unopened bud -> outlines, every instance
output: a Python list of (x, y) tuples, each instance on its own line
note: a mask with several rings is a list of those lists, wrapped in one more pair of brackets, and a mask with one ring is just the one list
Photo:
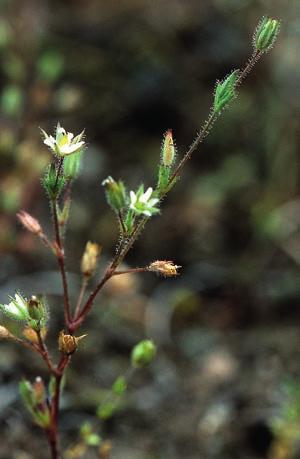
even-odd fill
[(97, 265), (97, 261), (99, 256), (101, 252), (101, 246), (95, 243), (88, 241), (86, 245), (84, 253), (82, 257), (81, 264), (81, 270), (82, 274), (86, 277), (91, 277), (94, 273), (96, 269)]
[[(22, 333), (25, 338), (32, 343), (37, 344), (39, 344), (39, 340), (36, 332), (32, 327), (28, 326), (26, 326), (23, 331)], [(47, 329), (48, 328), (44, 327), (39, 331), (42, 339), (45, 339), (47, 334)]]
[(76, 337), (72, 335), (66, 334), (62, 330), (59, 335), (58, 342), (59, 351), (64, 354), (69, 355), (73, 354), (76, 350), (78, 346), (79, 341), (88, 335), (83, 335), (79, 337)]
[(173, 164), (175, 157), (175, 148), (171, 129), (169, 129), (165, 134), (163, 141), (162, 148), (162, 164), (169, 167)]
[(30, 300), (28, 301), (27, 306), (30, 317), (32, 319), (39, 321), (44, 320), (46, 315), (46, 310), (44, 305), (42, 301), (38, 299), (37, 298), (36, 296), (32, 296)]
[(33, 217), (28, 213), (24, 211), (19, 211), (21, 212), (17, 213), (17, 217), (24, 227), (29, 231), (35, 234), (42, 234), (42, 229), (40, 223)]
[(19, 384), (19, 388), (20, 394), (24, 404), (28, 410), (31, 414), (33, 419), (37, 424), (43, 428), (48, 428), (51, 420), (50, 413), (46, 398), (46, 390), (42, 380), (39, 376), (32, 385), (28, 380), (22, 380)]
[(263, 52), (267, 52), (274, 44), (278, 35), (280, 28), (280, 23), (278, 20), (269, 18), (268, 17), (264, 17), (259, 24), (254, 34), (253, 41), (253, 45), (256, 51)]
[(11, 334), (7, 328), (3, 326), (0, 325), (0, 339), (13, 339), (15, 338), (13, 334)]
[(124, 185), (122, 181), (116, 182), (110, 175), (101, 183), (105, 188), (107, 201), (108, 203), (114, 211), (118, 212), (123, 209), (126, 205), (126, 190)]
[(152, 340), (144, 340), (140, 342), (133, 348), (131, 355), (131, 362), (134, 367), (142, 367), (146, 366), (151, 363), (154, 358), (156, 354), (157, 349), (155, 344), (154, 344)]
[(100, 459), (109, 459), (111, 456), (112, 449), (112, 445), (111, 441), (107, 440), (106, 440), (102, 442), (99, 449)]
[(214, 101), (214, 107), (213, 105), (214, 114), (218, 114), (236, 95), (235, 90), (236, 83), (239, 75), (239, 70), (235, 70), (222, 81), (217, 81), (215, 92)]
[(181, 266), (176, 265), (171, 261), (158, 260), (151, 263), (148, 268), (150, 272), (151, 271), (161, 275), (165, 277), (174, 277), (178, 275), (178, 270)]
[(39, 404), (44, 402), (46, 398), (46, 391), (44, 383), (41, 377), (36, 377), (35, 381), (32, 385), (33, 392), (36, 403)]

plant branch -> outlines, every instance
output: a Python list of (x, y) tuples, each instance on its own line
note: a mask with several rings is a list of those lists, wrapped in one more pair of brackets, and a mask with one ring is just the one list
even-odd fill
[[(71, 329), (74, 330), (80, 326), (91, 309), (95, 298), (105, 284), (115, 273), (118, 266), (123, 260), (141, 232), (149, 218), (145, 216), (137, 222), (129, 238), (129, 240), (124, 243), (119, 253), (117, 253), (112, 262), (108, 266), (102, 278), (90, 295), (81, 311), (71, 324)], [(160, 200), (168, 193), (174, 181), (179, 175), (184, 166), (194, 152), (209, 133), (214, 123), (220, 115), (222, 113), (216, 113), (211, 109), (210, 115), (198, 134), (196, 138), (186, 152), (173, 173), (170, 178), (165, 192), (160, 195)], [(236, 82), (236, 86), (239, 86), (252, 69), (254, 65), (261, 57), (262, 53), (255, 50), (252, 55), (241, 72)]]
[(39, 351), (38, 351), (46, 363), (50, 372), (55, 376), (57, 371), (53, 363), (46, 345), (41, 335), (41, 333), (40, 331), (36, 331), (37, 336), (39, 345)]
[(125, 274), (138, 273), (145, 272), (149, 272), (149, 268), (147, 267), (142, 267), (138, 268), (133, 268), (125, 270), (116, 270), (113, 274), (113, 276)]

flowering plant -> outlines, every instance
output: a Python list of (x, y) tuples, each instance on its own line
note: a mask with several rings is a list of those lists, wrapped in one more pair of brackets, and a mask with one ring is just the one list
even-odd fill
[[(176, 183), (185, 164), (207, 135), (215, 122), (224, 110), (237, 95), (237, 89), (261, 56), (272, 47), (278, 34), (279, 22), (274, 19), (265, 18), (258, 26), (253, 41), (253, 53), (243, 69), (233, 71), (224, 79), (217, 82), (210, 112), (196, 138), (178, 163), (176, 163), (176, 154), (172, 131), (168, 130), (163, 139), (162, 149), (159, 161), (156, 186), (145, 189), (143, 183), (137, 190), (128, 193), (123, 181), (116, 181), (110, 176), (102, 182), (105, 189), (107, 201), (114, 212), (120, 229), (120, 236), (113, 260), (109, 263), (94, 289), (89, 292), (84, 302), (84, 297), (89, 285), (90, 279), (94, 276), (101, 248), (98, 244), (88, 241), (81, 261), (82, 285), (76, 305), (71, 304), (65, 257), (65, 251), (63, 234), (68, 221), (70, 202), (69, 194), (61, 198), (62, 190), (73, 182), (78, 175), (84, 147), (83, 132), (76, 136), (66, 130), (58, 123), (53, 137), (42, 130), (45, 143), (55, 156), (47, 168), (42, 181), (51, 206), (54, 238), (49, 238), (36, 218), (23, 211), (19, 212), (17, 216), (26, 229), (40, 239), (56, 258), (61, 277), (63, 292), (64, 323), (57, 335), (58, 349), (60, 353), (59, 361), (55, 363), (46, 343), (48, 327), (48, 308), (44, 298), (38, 298), (34, 295), (27, 299), (18, 291), (8, 304), (0, 304), (0, 309), (3, 314), (23, 324), (22, 337), (9, 331), (6, 327), (0, 325), (0, 338), (13, 340), (39, 354), (44, 361), (49, 372), (49, 380), (47, 384), (39, 377), (32, 383), (23, 379), (20, 384), (20, 394), (34, 422), (45, 431), (50, 447), (52, 459), (60, 457), (58, 434), (58, 418), (64, 378), (67, 369), (71, 363), (72, 355), (77, 351), (81, 341), (86, 335), (76, 336), (93, 306), (95, 299), (104, 286), (113, 276), (137, 272), (153, 272), (166, 277), (177, 277), (179, 267), (171, 261), (157, 260), (149, 263), (145, 266), (123, 270), (119, 267), (149, 219), (158, 214), (161, 202)], [(156, 353), (156, 346), (151, 340), (146, 339), (136, 345), (131, 354), (131, 363), (134, 368), (141, 368), (151, 363)], [(120, 377), (114, 383), (111, 389), (112, 399), (98, 409), (99, 417), (108, 418), (117, 407), (116, 400), (127, 390), (127, 381), (125, 377)], [(89, 425), (84, 425), (81, 430), (81, 436), (84, 447), (97, 446), (103, 453), (102, 457), (109, 458), (109, 447)]]

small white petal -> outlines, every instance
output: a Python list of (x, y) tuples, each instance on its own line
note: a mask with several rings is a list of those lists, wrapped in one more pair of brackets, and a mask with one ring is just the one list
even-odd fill
[(137, 197), (134, 191), (130, 191), (130, 195), (131, 205), (135, 205), (137, 201)]
[(154, 207), (155, 205), (160, 200), (157, 198), (153, 198), (148, 201), (148, 206), (150, 207)]
[(146, 203), (148, 201), (151, 196), (153, 191), (152, 187), (149, 187), (145, 193), (143, 193), (139, 200), (141, 201), (139, 202)]
[(81, 150), (80, 149), (84, 143), (85, 142), (79, 142), (77, 143), (72, 145), (68, 144), (66, 144), (62, 146), (59, 147), (60, 154), (68, 155), (73, 153), (79, 150)]
[(149, 210), (145, 210), (144, 209), (143, 214), (149, 217), (151, 217), (152, 214), (151, 213)]
[(74, 134), (70, 132), (67, 133), (68, 143), (72, 143), (71, 142), (74, 136)]
[(55, 143), (56, 143), (55, 139), (51, 136), (49, 136), (44, 140), (44, 144), (45, 144), (51, 148), (52, 149), (56, 148), (55, 147)]

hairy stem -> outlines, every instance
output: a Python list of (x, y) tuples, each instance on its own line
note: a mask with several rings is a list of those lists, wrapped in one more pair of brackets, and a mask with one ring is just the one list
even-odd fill
[[(118, 266), (123, 260), (143, 229), (149, 217), (142, 217), (136, 224), (130, 236), (128, 241), (124, 242), (120, 253), (117, 253), (112, 262), (108, 266), (102, 278), (90, 295), (81, 311), (71, 324), (71, 329), (74, 330), (80, 326), (91, 309), (95, 298), (108, 280), (114, 275)], [(171, 176), (165, 192), (160, 195), (161, 200), (169, 191), (174, 181), (179, 175), (186, 163), (191, 157), (193, 153), (199, 146), (209, 133), (214, 123), (220, 115), (220, 113), (215, 113), (211, 110), (210, 114), (197, 136), (182, 158), (177, 167)], [(262, 53), (255, 50), (252, 55), (241, 72), (235, 86), (239, 86), (252, 69), (254, 65), (261, 57)]]

